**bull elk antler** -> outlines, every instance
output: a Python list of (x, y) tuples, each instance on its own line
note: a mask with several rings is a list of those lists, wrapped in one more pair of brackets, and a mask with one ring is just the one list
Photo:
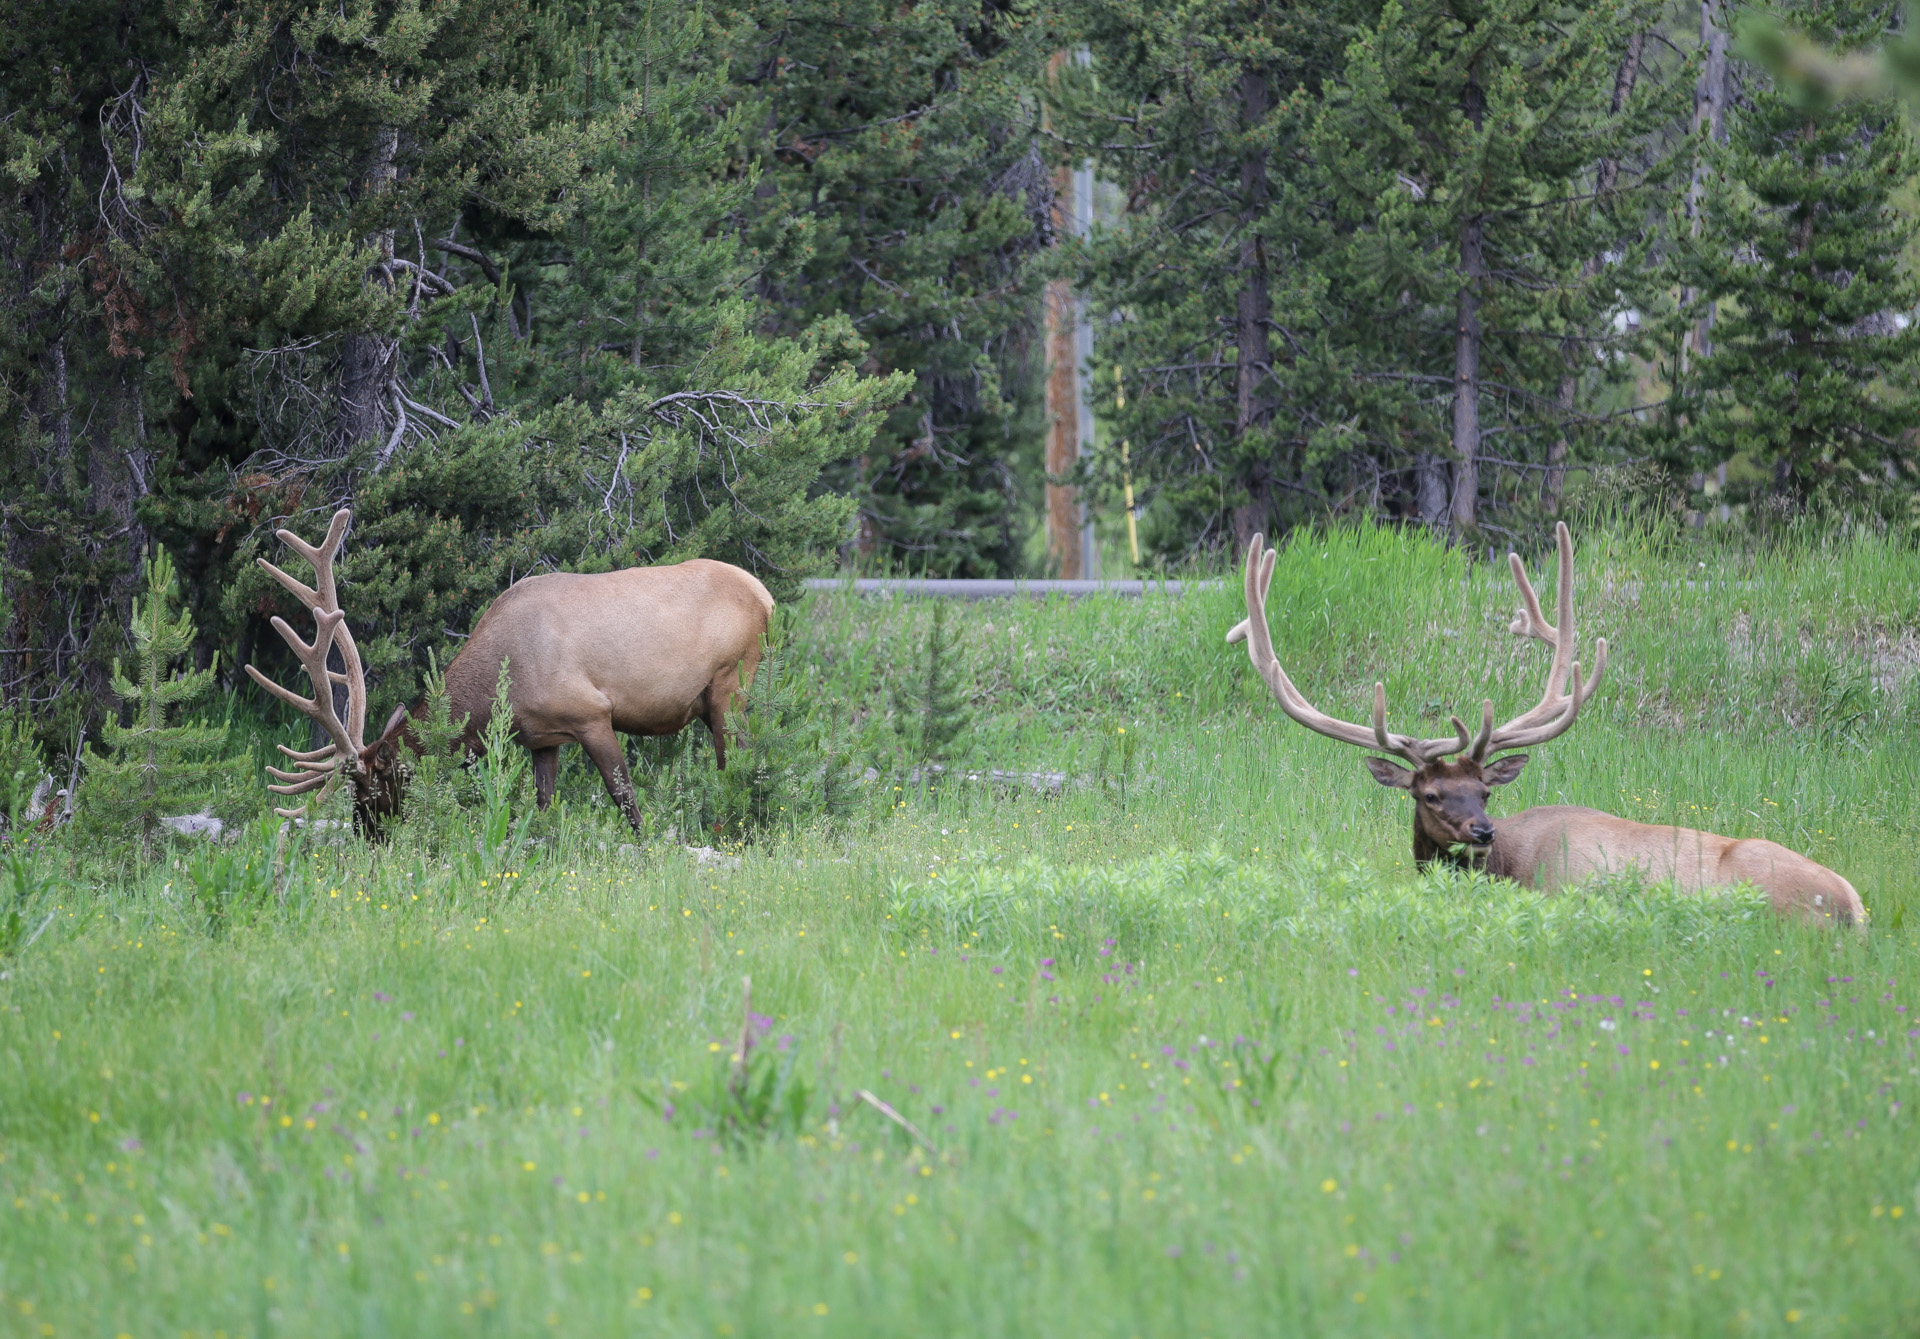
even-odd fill
[[(322, 799), (342, 770), (358, 768), (363, 750), (367, 697), (363, 664), (339, 602), (333, 563), (352, 517), (345, 507), (334, 514), (327, 535), (319, 546), (311, 546), (287, 529), (276, 531), (279, 538), (313, 566), (316, 585), (311, 588), (262, 557), (257, 563), (313, 613), (316, 631), (311, 643), (302, 640), (278, 615), (270, 620), (304, 668), (315, 691), (312, 698), (303, 697), (273, 681), (251, 664), (245, 668), (259, 686), (317, 722), (333, 741), (319, 750), (300, 752), (279, 744), (280, 751), (293, 761), (297, 770), (266, 769), (283, 784), (269, 784), (269, 792), (290, 797), (322, 789)], [(347, 720), (340, 720), (332, 690), (336, 683), (348, 688)], [(305, 817), (309, 804), (274, 811), (284, 818)], [(339, 646), (344, 673), (328, 668), (329, 652)]]
[(1445, 755), (1465, 752), (1478, 763), (1494, 752), (1536, 745), (1555, 738), (1570, 728), (1604, 676), (1607, 659), (1607, 640), (1597, 639), (1592, 680), (1583, 684), (1580, 663), (1573, 659), (1575, 627), (1572, 599), (1573, 548), (1566, 524), (1555, 527), (1558, 552), (1557, 627), (1546, 623), (1519, 555), (1509, 554), (1510, 565), (1521, 594), (1522, 608), (1510, 626), (1511, 633), (1545, 642), (1554, 650), (1543, 695), (1533, 708), (1496, 729), (1491, 700), (1483, 702), (1480, 729), (1472, 734), (1458, 716), (1453, 716), (1454, 737), (1420, 738), (1387, 731), (1385, 685), (1375, 683), (1371, 727), (1338, 720), (1315, 709), (1292, 683), (1273, 651), (1264, 603), (1278, 554), (1269, 549), (1263, 553), (1264, 535), (1255, 535), (1248, 549), (1244, 577), (1248, 618), (1227, 633), (1228, 645), (1247, 640), (1250, 658), (1289, 718), (1315, 732), (1348, 744), (1398, 755), (1418, 769)]

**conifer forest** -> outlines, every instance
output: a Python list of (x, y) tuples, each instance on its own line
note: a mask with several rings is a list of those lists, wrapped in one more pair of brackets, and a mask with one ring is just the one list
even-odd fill
[(0, 0), (0, 1335), (1161, 1335), (1900, 1334), (1920, 1326), (1920, 190), (1920, 10), (1884, 0), (1320, 0)]
[[(1736, 55), (1736, 14), (1644, 3), (1243, 5), (801, 3), (709, 9), (591, 0), (406, 0), (318, 4), (62, 2), (5, 6), (0, 223), (0, 549), (5, 700), (40, 717), (48, 745), (98, 724), (147, 548), (168, 548), (196, 623), (199, 667), (281, 656), (265, 620), (293, 610), (252, 567), (278, 525), (352, 502), (361, 517), (346, 562), (374, 674), (403, 695), (513, 578), (707, 556), (745, 564), (780, 598), (834, 566), (938, 576), (1057, 575), (1043, 527), (1048, 479), (1082, 494), (1107, 576), (1180, 569), (1242, 547), (1250, 534), (1363, 517), (1431, 527), (1468, 546), (1531, 541), (1583, 498), (1629, 496), (1757, 529), (1817, 510), (1907, 531), (1915, 523), (1912, 132), (1896, 95), (1826, 101)], [(1047, 286), (1090, 326), (1088, 449), (1047, 469)], [(1850, 0), (1783, 13), (1836, 51), (1880, 44), (1898, 13)], [(1125, 542), (1123, 488), (1135, 499), (1137, 559)]]

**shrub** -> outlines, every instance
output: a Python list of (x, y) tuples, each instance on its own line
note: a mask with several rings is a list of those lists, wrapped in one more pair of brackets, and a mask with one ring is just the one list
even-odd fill
[(146, 598), (135, 597), (130, 627), (139, 682), (130, 681), (116, 658), (111, 678), (114, 689), (132, 709), (130, 725), (105, 721), (102, 736), (112, 755), (89, 765), (79, 816), (84, 831), (107, 837), (135, 837), (148, 856), (162, 830), (162, 815), (210, 814), (230, 823), (259, 808), (260, 798), (251, 758), (226, 753), (228, 728), (199, 721), (169, 725), (169, 716), (201, 698), (213, 683), (218, 662), (203, 670), (176, 670), (173, 665), (195, 645), (195, 627), (190, 612), (173, 613), (179, 598), (173, 565), (165, 549), (156, 546), (146, 564)]

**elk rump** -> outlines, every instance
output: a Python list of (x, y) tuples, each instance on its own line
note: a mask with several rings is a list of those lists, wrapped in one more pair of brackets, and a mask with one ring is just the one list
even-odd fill
[[(717, 767), (725, 766), (726, 715), (752, 683), (775, 602), (755, 576), (726, 562), (697, 559), (677, 564), (593, 574), (553, 573), (528, 577), (514, 584), (494, 602), (444, 675), (454, 720), (467, 716), (463, 747), (476, 752), (489, 722), (501, 663), (508, 664), (514, 733), (532, 755), (538, 804), (544, 809), (552, 800), (561, 744), (580, 744), (600, 771), (609, 793), (637, 831), (640, 821), (620, 735), (662, 736), (677, 733), (698, 717), (712, 733)], [(396, 712), (374, 748), (376, 772), (393, 769), (412, 709)]]

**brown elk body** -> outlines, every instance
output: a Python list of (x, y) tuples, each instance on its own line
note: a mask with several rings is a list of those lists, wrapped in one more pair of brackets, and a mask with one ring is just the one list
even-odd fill
[[(707, 559), (667, 566), (590, 574), (553, 573), (524, 578), (499, 597), (444, 674), (453, 720), (466, 719), (462, 745), (475, 752), (489, 723), (500, 667), (508, 664), (514, 735), (532, 752), (537, 801), (544, 809), (553, 796), (561, 744), (579, 743), (597, 766), (612, 798), (637, 830), (641, 823), (619, 735), (672, 735), (699, 717), (713, 735), (717, 766), (725, 765), (726, 716), (753, 681), (774, 602), (759, 580), (740, 568)], [(319, 589), (309, 589), (262, 560), (263, 565), (316, 612), (316, 641), (305, 644), (278, 618), (273, 621), (316, 683), (343, 683), (349, 690), (348, 720), (338, 718), (329, 690), (303, 699), (248, 668), (256, 681), (318, 721), (335, 742), (309, 754), (283, 749), (302, 771), (274, 773), (286, 784), (271, 788), (288, 796), (318, 788), (338, 770), (350, 777), (358, 824), (371, 831), (400, 810), (403, 786), (399, 754), (413, 712), (397, 709), (379, 738), (363, 744), (366, 689), (360, 662), (335, 594), (331, 562), (350, 517), (343, 509), (320, 547), (307, 546), (285, 530), (279, 536), (315, 565)], [(326, 671), (328, 643), (340, 646), (345, 672)]]
[(1495, 730), (1491, 702), (1483, 703), (1481, 727), (1473, 735), (1457, 716), (1452, 738), (1420, 739), (1387, 731), (1384, 687), (1376, 682), (1371, 728), (1329, 717), (1313, 708), (1290, 680), (1274, 655), (1263, 606), (1276, 557), (1256, 535), (1248, 554), (1244, 580), (1249, 618), (1228, 633), (1228, 643), (1246, 639), (1251, 658), (1288, 716), (1319, 734), (1403, 758), (1411, 768), (1377, 756), (1364, 761), (1380, 785), (1408, 790), (1415, 802), (1413, 856), (1421, 869), (1436, 861), (1476, 868), (1549, 893), (1599, 875), (1634, 871), (1646, 879), (1669, 880), (1683, 892), (1745, 883), (1765, 892), (1775, 912), (1859, 927), (1866, 917), (1859, 895), (1843, 876), (1786, 847), (1761, 839), (1737, 839), (1685, 828), (1640, 823), (1590, 808), (1561, 805), (1538, 806), (1506, 818), (1490, 818), (1485, 807), (1493, 787), (1516, 780), (1528, 760), (1524, 753), (1488, 759), (1501, 750), (1542, 744), (1569, 729), (1605, 674), (1606, 642), (1598, 640), (1593, 678), (1583, 686), (1579, 662), (1573, 660), (1572, 543), (1564, 523), (1556, 532), (1559, 555), (1557, 627), (1547, 624), (1518, 555), (1509, 555), (1523, 605), (1510, 630), (1553, 647), (1546, 691), (1535, 708)]

